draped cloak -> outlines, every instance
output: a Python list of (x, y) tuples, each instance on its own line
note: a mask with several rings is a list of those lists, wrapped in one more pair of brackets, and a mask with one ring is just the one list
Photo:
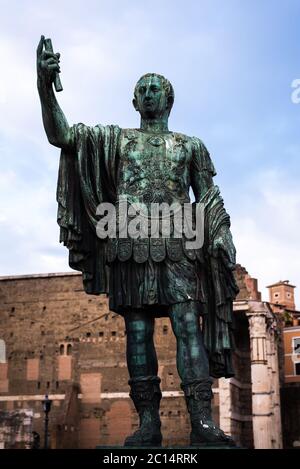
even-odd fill
[[(116, 203), (117, 191), (118, 146), (122, 130), (115, 125), (90, 127), (82, 124), (77, 124), (71, 128), (72, 136), (70, 150), (61, 150), (57, 191), (58, 213), (57, 220), (60, 227), (60, 241), (69, 249), (69, 264), (71, 268), (82, 272), (83, 283), (86, 293), (91, 294), (109, 293), (109, 275), (110, 267), (107, 261), (107, 242), (96, 235), (96, 226), (99, 219), (96, 214), (98, 205), (103, 202)], [(204, 203), (205, 223), (205, 240), (203, 248), (195, 253), (198, 274), (200, 279), (202, 296), (199, 311), (202, 317), (204, 341), (210, 359), (210, 374), (216, 378), (233, 376), (231, 353), (234, 347), (233, 338), (233, 321), (232, 302), (238, 292), (233, 273), (235, 262), (235, 252), (229, 229), (223, 241), (223, 249), (217, 257), (212, 251), (213, 243), (223, 225), (230, 226), (230, 219), (224, 208), (218, 187), (212, 186), (201, 194), (200, 202)], [(198, 153), (198, 171), (210, 171), (214, 176), (215, 172), (209, 154), (200, 140), (195, 139)]]

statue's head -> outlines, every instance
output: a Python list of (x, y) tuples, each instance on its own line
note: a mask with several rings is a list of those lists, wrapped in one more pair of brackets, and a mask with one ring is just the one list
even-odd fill
[(174, 101), (174, 91), (170, 82), (164, 77), (158, 74), (152, 73), (147, 73), (140, 78), (135, 86), (133, 104), (136, 110), (140, 113), (142, 118), (155, 118), (168, 117), (172, 108)]

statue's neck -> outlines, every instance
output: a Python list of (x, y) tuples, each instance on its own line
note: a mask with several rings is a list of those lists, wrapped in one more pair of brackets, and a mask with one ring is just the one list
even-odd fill
[(141, 124), (140, 126), (141, 130), (148, 132), (158, 133), (163, 132), (167, 132), (169, 131), (168, 126), (168, 120), (167, 116), (162, 118), (154, 119), (149, 119), (141, 118)]

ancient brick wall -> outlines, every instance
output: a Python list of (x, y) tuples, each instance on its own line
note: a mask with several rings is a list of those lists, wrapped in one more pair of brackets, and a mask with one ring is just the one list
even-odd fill
[[(125, 349), (126, 337), (123, 319), (108, 311), (107, 302), (105, 296), (87, 296), (82, 289), (81, 276), (76, 275), (40, 276), (0, 281), (0, 312), (1, 316), (0, 339), (4, 340), (6, 348), (6, 363), (0, 363), (0, 408), (12, 410), (25, 407), (33, 410), (33, 430), (43, 435), (43, 421), (42, 400), (45, 393), (49, 394), (53, 401), (49, 426), (53, 446), (60, 447), (62, 439), (65, 446), (93, 447), (97, 444), (122, 444), (124, 437), (138, 427), (138, 419), (128, 396), (128, 375), (125, 360)], [(162, 380), (162, 390), (167, 392), (161, 405), (162, 423), (166, 444), (186, 443), (189, 430), (185, 404), (182, 397), (171, 397), (168, 393), (180, 390), (175, 361), (175, 342), (168, 319), (159, 319), (156, 324), (155, 338), (160, 366), (159, 372)], [(79, 386), (78, 409), (66, 409), (64, 405), (66, 394), (73, 383)]]
[[(138, 428), (138, 418), (128, 395), (128, 376), (125, 358), (126, 335), (122, 316), (109, 312), (106, 297), (86, 295), (82, 287), (81, 274), (51, 274), (47, 275), (0, 279), (0, 337), (5, 343), (5, 359), (0, 361), (0, 409), (12, 411), (25, 408), (33, 411), (32, 430), (43, 436), (44, 420), (42, 401), (46, 392), (53, 401), (49, 428), (52, 447), (72, 447), (93, 448), (98, 444), (107, 445), (122, 444), (126, 435)], [(156, 320), (155, 340), (159, 362), (159, 374), (162, 380), (163, 399), (161, 406), (162, 429), (165, 445), (187, 444), (190, 428), (185, 403), (180, 390), (180, 381), (177, 374), (175, 353), (176, 345), (168, 317)], [(243, 349), (235, 356), (238, 385), (237, 413), (251, 414), (248, 387), (249, 350), (244, 350), (244, 340), (237, 346)], [(213, 410), (215, 421), (219, 423), (219, 390), (217, 380), (214, 386), (215, 397)], [(238, 427), (236, 431), (248, 436), (242, 437), (251, 445), (251, 423), (244, 421), (243, 428)], [(247, 331), (248, 324), (243, 324)]]
[(236, 298), (237, 301), (242, 300), (254, 300), (261, 301), (261, 294), (258, 290), (258, 283), (257, 279), (251, 277), (245, 268), (237, 263), (235, 273), (235, 278), (240, 291), (239, 292)]

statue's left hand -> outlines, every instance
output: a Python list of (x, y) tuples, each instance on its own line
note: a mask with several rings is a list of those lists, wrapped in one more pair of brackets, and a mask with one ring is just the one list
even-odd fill
[(235, 268), (236, 258), (236, 251), (234, 246), (230, 229), (228, 225), (222, 225), (219, 230), (218, 234), (213, 241), (211, 249), (211, 255), (216, 258), (221, 258), (226, 267), (232, 270)]

